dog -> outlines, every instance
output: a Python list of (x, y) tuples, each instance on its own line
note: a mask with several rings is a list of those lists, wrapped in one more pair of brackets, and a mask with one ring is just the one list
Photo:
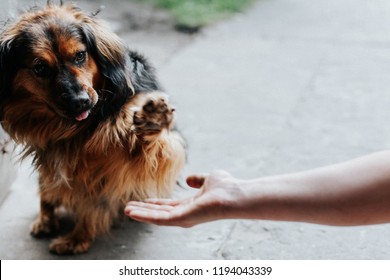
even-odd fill
[(35, 237), (53, 236), (59, 231), (58, 208), (66, 208), (75, 218), (75, 225), (72, 231), (51, 241), (49, 248), (54, 254), (80, 254), (88, 251), (96, 236), (107, 233), (115, 220), (123, 215), (124, 205), (130, 200), (142, 200), (148, 197), (168, 197), (171, 193), (186, 159), (186, 144), (180, 132), (175, 128), (174, 119), (175, 111), (156, 79), (154, 69), (142, 55), (129, 49), (95, 14), (87, 14), (74, 4), (55, 4), (48, 2), (44, 7), (32, 9), (23, 13), (14, 21), (8, 22), (0, 36), (0, 115), (1, 125), (16, 142), (23, 146), (22, 159), (30, 155), (39, 174), (40, 213), (31, 230), (31, 235)]

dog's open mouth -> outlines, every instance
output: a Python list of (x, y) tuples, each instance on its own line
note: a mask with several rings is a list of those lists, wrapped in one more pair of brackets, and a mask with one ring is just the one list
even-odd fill
[(83, 112), (74, 118), (78, 121), (82, 121), (88, 118), (89, 114), (90, 114), (90, 110), (88, 110)]

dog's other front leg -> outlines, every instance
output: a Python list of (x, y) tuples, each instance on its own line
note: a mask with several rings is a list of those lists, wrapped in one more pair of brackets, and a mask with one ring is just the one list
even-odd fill
[(32, 236), (37, 238), (52, 237), (58, 234), (59, 228), (59, 223), (58, 218), (55, 213), (55, 210), (57, 206), (55, 203), (51, 202), (45, 198), (45, 197), (41, 192), (40, 199), (40, 212), (38, 217), (32, 225), (30, 232)]
[(60, 255), (69, 254), (78, 254), (87, 252), (92, 244), (96, 236), (96, 232), (95, 228), (93, 224), (96, 221), (90, 216), (83, 217), (78, 217), (76, 223), (74, 230), (70, 233), (64, 236), (59, 237), (55, 239), (50, 243), (49, 248), (52, 253)]

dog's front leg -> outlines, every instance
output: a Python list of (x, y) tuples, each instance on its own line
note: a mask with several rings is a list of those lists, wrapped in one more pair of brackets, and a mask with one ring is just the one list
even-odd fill
[(56, 203), (50, 202), (41, 192), (40, 199), (40, 212), (38, 217), (32, 225), (30, 233), (34, 237), (39, 238), (50, 237), (54, 236), (58, 233), (59, 229), (59, 223), (58, 218), (55, 214), (55, 210), (57, 206)]
[(78, 254), (87, 252), (95, 239), (96, 235), (95, 227), (93, 224), (95, 220), (91, 215), (89, 216), (82, 216), (77, 218), (75, 227), (72, 232), (64, 236), (59, 237), (55, 239), (50, 243), (49, 248), (52, 253), (60, 255), (69, 254)]
[[(141, 147), (142, 151), (140, 158), (141, 158), (142, 173), (144, 177), (138, 184), (145, 185), (144, 188), (150, 190), (155, 189), (148, 194), (159, 197), (165, 197), (170, 195), (174, 186), (177, 181), (178, 176), (185, 163), (185, 142), (181, 135), (177, 130), (173, 128), (174, 114), (175, 109), (170, 105), (167, 94), (157, 92), (144, 93), (136, 96), (133, 105), (134, 112), (133, 117), (133, 130), (139, 141), (138, 143)], [(137, 199), (144, 199), (147, 197), (141, 197)]]

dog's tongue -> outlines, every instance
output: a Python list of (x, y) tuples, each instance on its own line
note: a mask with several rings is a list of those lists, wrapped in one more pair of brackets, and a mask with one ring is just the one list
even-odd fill
[(85, 111), (83, 112), (75, 118), (77, 121), (81, 121), (87, 118), (88, 118), (89, 114), (89, 111)]

